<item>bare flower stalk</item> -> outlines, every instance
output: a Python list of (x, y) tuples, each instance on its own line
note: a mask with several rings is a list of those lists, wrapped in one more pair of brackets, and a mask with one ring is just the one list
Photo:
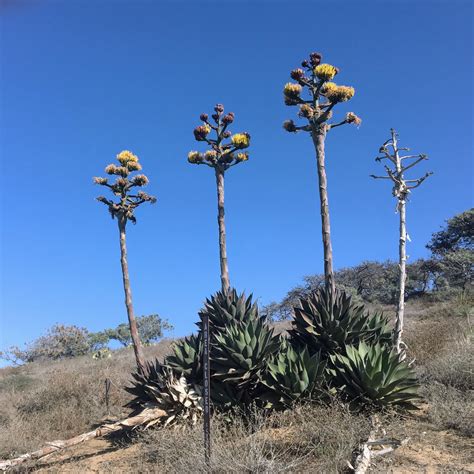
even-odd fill
[(406, 203), (411, 190), (421, 185), (424, 180), (430, 176), (433, 172), (427, 172), (423, 177), (416, 179), (406, 179), (404, 173), (421, 162), (428, 159), (427, 155), (422, 154), (401, 156), (400, 152), (410, 150), (407, 148), (400, 148), (398, 144), (398, 133), (393, 129), (391, 129), (391, 138), (380, 147), (379, 152), (383, 155), (377, 157), (376, 161), (388, 160), (389, 164), (384, 166), (386, 172), (385, 176), (370, 175), (375, 179), (387, 179), (393, 182), (392, 194), (397, 200), (397, 205), (396, 210), (399, 216), (399, 290), (395, 328), (393, 335), (393, 343), (401, 360), (406, 357), (405, 350), (405, 345), (402, 339), (404, 320), (406, 269), (407, 254), (406, 253), (406, 243), (409, 238), (406, 228)]
[(135, 224), (136, 220), (134, 213), (138, 206), (146, 202), (155, 203), (157, 199), (140, 190), (135, 192), (135, 188), (140, 188), (148, 184), (148, 178), (142, 174), (137, 174), (131, 177), (131, 173), (142, 170), (137, 157), (129, 151), (123, 151), (116, 156), (120, 166), (109, 164), (105, 169), (106, 173), (117, 177), (114, 183), (109, 183), (108, 178), (94, 177), (94, 183), (106, 187), (117, 197), (116, 201), (108, 199), (101, 195), (96, 199), (106, 205), (113, 219), (116, 218), (118, 223), (121, 255), (121, 264), (126, 306), (130, 330), (137, 366), (139, 373), (145, 374), (146, 368), (142, 346), (134, 313), (127, 257), (126, 232), (126, 225), (129, 220)]
[[(305, 125), (299, 126), (292, 120), (285, 121), (283, 126), (286, 131), (294, 133), (302, 131), (309, 132), (312, 138), (316, 153), (319, 188), (320, 206), (324, 260), (325, 286), (334, 291), (335, 287), (328, 198), (327, 179), (325, 165), (325, 142), (327, 134), (330, 130), (345, 124), (351, 124), (360, 125), (361, 119), (352, 112), (348, 112), (342, 121), (331, 123), (327, 122), (332, 118), (332, 110), (337, 103), (348, 101), (352, 98), (355, 92), (354, 88), (346, 86), (336, 85), (332, 80), (339, 71), (339, 69), (329, 64), (321, 64), (322, 56), (318, 53), (312, 53), (308, 59), (302, 62), (302, 69), (298, 68), (291, 72), (291, 78), (297, 82), (288, 82), (284, 88), (284, 97), (286, 106), (299, 106), (298, 116), (306, 121)], [(301, 96), (303, 89), (307, 90), (309, 99), (305, 99)]]
[[(221, 287), (223, 292), (228, 292), (230, 288), (230, 283), (226, 244), (225, 210), (224, 203), (224, 184), (225, 172), (231, 167), (248, 160), (248, 153), (241, 150), (248, 148), (250, 141), (250, 135), (244, 132), (232, 135), (227, 128), (234, 120), (234, 113), (230, 112), (224, 115), (224, 108), (223, 104), (217, 104), (214, 108), (215, 113), (211, 115), (212, 121), (206, 113), (200, 115), (203, 124), (194, 129), (194, 134), (196, 141), (205, 142), (209, 145), (210, 149), (203, 153), (196, 151), (189, 152), (188, 161), (193, 164), (203, 164), (215, 169), (218, 209), (219, 246)], [(216, 138), (210, 138), (211, 133)]]

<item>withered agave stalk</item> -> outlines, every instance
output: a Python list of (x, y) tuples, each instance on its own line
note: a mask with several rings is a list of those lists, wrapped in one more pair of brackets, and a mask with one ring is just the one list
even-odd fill
[[(332, 118), (333, 109), (336, 104), (350, 100), (354, 95), (355, 91), (353, 87), (338, 85), (331, 81), (340, 70), (329, 64), (321, 64), (322, 57), (320, 53), (311, 53), (309, 59), (302, 62), (301, 67), (291, 71), (291, 77), (295, 82), (288, 82), (284, 88), (284, 97), (286, 106), (299, 106), (298, 116), (305, 121), (303, 125), (298, 125), (292, 120), (285, 121), (283, 126), (286, 131), (294, 133), (302, 131), (310, 133), (315, 147), (319, 182), (320, 209), (322, 224), (322, 235), (324, 255), (324, 270), (326, 287), (331, 290), (335, 288), (328, 199), (327, 182), (325, 167), (325, 142), (327, 134), (330, 130), (345, 124), (351, 124), (360, 125), (361, 119), (352, 112), (348, 112), (342, 121), (331, 123), (327, 122)], [(304, 89), (307, 93), (307, 98), (301, 97)]]
[(433, 172), (428, 172), (422, 177), (415, 179), (406, 179), (405, 174), (407, 171), (428, 158), (426, 154), (409, 154), (402, 156), (402, 151), (409, 151), (409, 149), (400, 147), (398, 143), (398, 133), (393, 129), (391, 129), (391, 137), (380, 146), (379, 153), (382, 155), (376, 157), (376, 162), (388, 161), (388, 165), (384, 164), (386, 175), (382, 176), (370, 175), (375, 179), (384, 179), (391, 180), (393, 184), (392, 193), (397, 200), (396, 210), (399, 215), (399, 289), (395, 328), (393, 336), (393, 343), (399, 358), (403, 360), (406, 356), (402, 339), (404, 319), (404, 314), (406, 271), (406, 263), (407, 259), (406, 250), (406, 242), (409, 238), (406, 228), (406, 203), (411, 190), (421, 185), (425, 179), (430, 176)]
[(219, 241), (221, 284), (223, 293), (229, 292), (230, 285), (226, 245), (226, 235), (224, 201), (224, 174), (231, 167), (248, 160), (249, 156), (247, 152), (242, 151), (250, 146), (250, 136), (247, 132), (232, 134), (227, 127), (234, 122), (234, 112), (225, 113), (223, 104), (217, 104), (214, 108), (215, 113), (210, 118), (205, 112), (200, 115), (203, 124), (194, 129), (194, 136), (196, 141), (208, 143), (209, 149), (203, 153), (196, 151), (189, 152), (188, 157), (189, 163), (208, 166), (214, 168), (217, 188), (218, 212)]
[(113, 219), (117, 219), (119, 231), (121, 256), (121, 264), (126, 306), (132, 341), (139, 373), (145, 374), (146, 368), (142, 346), (134, 313), (127, 258), (126, 233), (126, 227), (128, 220), (136, 224), (135, 209), (145, 202), (156, 203), (156, 198), (139, 189), (148, 184), (148, 178), (143, 174), (130, 175), (142, 169), (137, 156), (129, 151), (123, 151), (116, 156), (119, 166), (110, 163), (105, 169), (106, 174), (117, 177), (114, 182), (110, 183), (108, 178), (94, 177), (94, 183), (109, 188), (117, 200), (109, 199), (101, 195), (96, 199), (106, 205)]

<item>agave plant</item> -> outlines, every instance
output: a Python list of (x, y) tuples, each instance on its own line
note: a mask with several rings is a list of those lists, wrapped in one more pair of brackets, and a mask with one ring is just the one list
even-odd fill
[(198, 381), (202, 380), (202, 352), (203, 350), (201, 334), (189, 336), (173, 344), (173, 353), (168, 355), (165, 360), (165, 364), (181, 375), (184, 375), (189, 381)]
[(325, 381), (326, 361), (321, 360), (319, 353), (310, 355), (307, 347), (294, 347), (287, 341), (283, 339), (281, 345), (280, 351), (272, 357), (262, 378), (262, 385), (265, 387), (259, 398), (267, 402), (267, 408), (284, 408), (291, 405), (295, 401), (304, 398), (314, 398), (322, 395)]
[(379, 407), (396, 406), (412, 409), (417, 407), (412, 403), (419, 398), (417, 381), (414, 372), (405, 362), (400, 360), (395, 350), (381, 344), (369, 345), (361, 341), (358, 346), (348, 346), (345, 351), (346, 355), (339, 354), (331, 355), (330, 359), (332, 366), (330, 372), (334, 377), (333, 381), (345, 397), (360, 404)]
[(151, 405), (164, 410), (167, 414), (165, 425), (168, 425), (179, 420), (195, 423), (202, 412), (203, 408), (202, 390), (200, 385), (188, 382), (185, 377), (176, 375), (172, 369), (163, 365), (156, 361), (155, 364), (148, 363), (145, 374), (139, 372), (132, 375), (135, 380), (132, 387), (127, 387), (124, 389), (136, 397), (130, 401), (126, 406), (134, 409), (136, 413)]
[(307, 346), (311, 354), (321, 351), (322, 356), (327, 358), (329, 354), (339, 353), (343, 352), (346, 345), (357, 344), (362, 341), (374, 343), (390, 341), (391, 334), (388, 328), (388, 321), (381, 313), (371, 317), (362, 305), (354, 304), (350, 295), (339, 289), (332, 290), (331, 288), (323, 287), (310, 294), (304, 298), (300, 299), (300, 306), (294, 308), (294, 317), (290, 334), (291, 340), (297, 345)]
[(211, 368), (214, 379), (233, 384), (243, 390), (254, 382), (269, 359), (279, 348), (279, 339), (263, 318), (230, 322), (224, 331), (216, 335), (214, 344), (211, 349)]
[[(241, 321), (258, 318), (258, 311), (257, 304), (252, 302), (252, 294), (247, 298), (243, 292), (239, 297), (235, 289), (231, 289), (227, 292), (219, 291), (210, 298), (206, 300), (204, 307), (198, 314), (202, 317), (205, 313), (209, 318), (209, 322), (212, 334), (224, 330), (230, 322)], [(198, 327), (201, 327), (201, 323), (197, 323)]]

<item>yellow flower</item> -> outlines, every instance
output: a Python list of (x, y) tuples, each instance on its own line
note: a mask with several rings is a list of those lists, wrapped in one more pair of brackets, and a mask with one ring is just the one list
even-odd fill
[(322, 93), (327, 96), (336, 91), (338, 87), (334, 82), (327, 82), (322, 86), (321, 91)]
[(288, 82), (290, 83), (285, 84), (284, 89), (284, 95), (287, 97), (292, 98), (296, 98), (300, 96), (302, 89), (301, 85), (294, 83)]
[(337, 68), (329, 64), (320, 64), (314, 68), (314, 74), (320, 79), (324, 81), (327, 81), (332, 80), (337, 73), (338, 72)]
[(238, 153), (236, 157), (237, 161), (244, 162), (242, 161), (247, 161), (249, 158), (248, 153)]
[(117, 155), (117, 159), (124, 167), (129, 162), (138, 162), (138, 157), (131, 152), (127, 150), (124, 150)]
[(355, 94), (355, 90), (353, 87), (345, 86), (339, 86), (333, 83), (329, 82), (323, 87), (321, 91), (327, 98), (329, 100), (334, 103), (347, 101), (351, 99)]
[(237, 133), (231, 137), (231, 141), (233, 145), (237, 148), (246, 148), (249, 146), (250, 142), (250, 135), (247, 133)]
[(207, 150), (204, 155), (204, 159), (207, 161), (211, 161), (211, 162), (217, 159), (217, 152), (214, 150)]
[(188, 154), (188, 161), (191, 163), (196, 163), (200, 161), (200, 153), (197, 151), (190, 151)]

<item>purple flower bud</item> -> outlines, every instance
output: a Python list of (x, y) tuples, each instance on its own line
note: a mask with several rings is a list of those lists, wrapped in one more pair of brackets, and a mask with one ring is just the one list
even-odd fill
[(215, 112), (219, 114), (219, 115), (223, 113), (224, 111), (224, 106), (221, 104), (216, 104), (216, 106), (214, 108)]
[(320, 64), (321, 60), (322, 60), (322, 56), (321, 54), (317, 52), (314, 52), (310, 54), (310, 61), (312, 66), (314, 67)]
[(227, 131), (223, 132), (222, 136), (224, 137), (222, 138), (229, 138), (232, 134), (229, 130), (225, 130)]
[(200, 116), (200, 120), (204, 121), (204, 122), (208, 120), (208, 114), (204, 113), (203, 112)]
[(218, 114), (212, 114), (212, 118), (213, 118), (215, 122), (218, 122), (219, 116)]
[(196, 140), (199, 141), (204, 141), (207, 136), (210, 132), (211, 130), (209, 126), (210, 125), (202, 125), (197, 127), (196, 127), (193, 132)]
[(223, 123), (227, 125), (233, 122), (235, 116), (233, 112), (230, 112), (224, 116), (223, 119)]
[(302, 61), (301, 65), (303, 66), (301, 67), (309, 68), (310, 66), (308, 61), (307, 60), (303, 60), (305, 61)]

